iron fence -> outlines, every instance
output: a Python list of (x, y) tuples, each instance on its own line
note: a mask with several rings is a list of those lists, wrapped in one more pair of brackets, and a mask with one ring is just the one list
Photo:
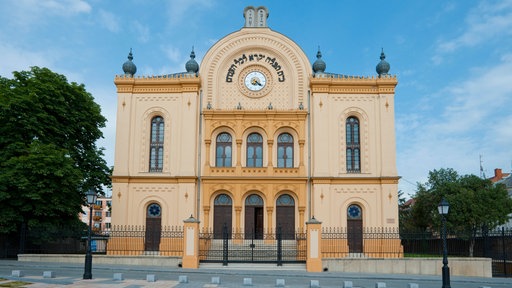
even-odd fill
[(275, 263), (279, 266), (285, 263), (302, 263), (306, 261), (306, 232), (301, 230), (291, 233), (288, 231), (283, 232), (281, 229), (252, 232), (243, 231), (239, 229), (228, 229), (224, 227), (222, 235), (216, 233), (211, 229), (203, 229), (199, 234), (200, 246), (199, 254), (201, 262), (210, 262), (223, 263), (223, 265), (228, 265), (228, 263)]

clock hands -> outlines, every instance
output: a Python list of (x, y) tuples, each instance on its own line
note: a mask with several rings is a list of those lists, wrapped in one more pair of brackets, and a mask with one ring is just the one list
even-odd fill
[(251, 79), (251, 83), (253, 86), (258, 85), (258, 86), (262, 86), (262, 84), (261, 84), (259, 79), (255, 77)]

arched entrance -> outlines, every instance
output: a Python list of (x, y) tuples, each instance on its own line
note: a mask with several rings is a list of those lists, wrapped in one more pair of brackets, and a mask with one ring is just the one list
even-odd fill
[(245, 203), (245, 239), (263, 239), (263, 200), (259, 195), (253, 194), (246, 198)]
[(282, 239), (285, 240), (294, 239), (295, 233), (295, 205), (294, 200), (291, 196), (287, 194), (282, 194), (284, 195), (279, 196), (276, 202), (276, 227), (281, 230)]
[(145, 241), (145, 251), (159, 251), (159, 247), (161, 234), (161, 207), (156, 203), (152, 203), (147, 207), (146, 218)]
[(222, 239), (223, 237), (224, 226), (226, 226), (228, 231), (228, 238), (231, 238), (232, 228), (232, 200), (229, 195), (224, 194), (220, 194), (215, 198), (214, 203), (214, 239)]
[(363, 230), (362, 213), (361, 206), (353, 204), (348, 207), (347, 212), (347, 234), (349, 250), (349, 253), (363, 253)]

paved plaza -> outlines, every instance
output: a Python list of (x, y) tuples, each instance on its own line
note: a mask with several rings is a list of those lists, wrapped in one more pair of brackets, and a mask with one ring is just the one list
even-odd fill
[[(361, 274), (334, 272), (310, 273), (306, 272), (303, 266), (289, 265), (278, 267), (270, 264), (266, 265), (234, 264), (224, 268), (219, 264), (210, 264), (194, 270), (175, 267), (166, 267), (119, 265), (93, 265), (93, 280), (83, 280), (83, 265), (74, 263), (21, 262), (13, 260), (0, 260), (0, 288), (5, 283), (16, 281), (32, 283), (28, 285), (15, 287), (45, 288), (56, 287), (123, 287), (127, 288), (150, 287), (352, 287), (371, 288), (376, 287), (409, 288), (413, 287), (424, 288), (438, 288), (442, 285), (440, 276), (381, 274)], [(492, 278), (458, 277), (451, 276), (451, 288), (479, 288), (483, 287), (500, 288), (512, 288), (512, 278)], [(21, 278), (13, 276), (13, 271), (20, 274)], [(51, 270), (53, 277), (48, 277)], [(47, 277), (43, 277), (46, 271)]]

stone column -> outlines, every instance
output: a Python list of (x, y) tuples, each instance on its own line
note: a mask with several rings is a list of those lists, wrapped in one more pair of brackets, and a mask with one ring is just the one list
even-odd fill
[(182, 268), (188, 268), (195, 269), (199, 268), (199, 224), (200, 222), (191, 215), (188, 219), (184, 220), (184, 248), (182, 260)]
[(308, 272), (322, 272), (322, 266), (321, 243), (321, 222), (317, 220), (314, 217), (307, 222), (306, 221), (307, 231), (307, 254), (306, 267)]

